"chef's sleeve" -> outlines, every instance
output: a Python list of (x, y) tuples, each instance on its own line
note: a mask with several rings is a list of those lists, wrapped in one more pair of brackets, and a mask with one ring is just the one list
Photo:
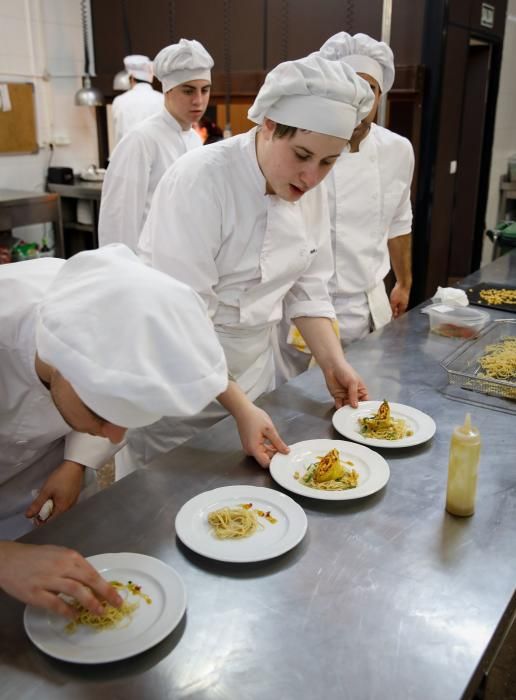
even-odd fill
[(137, 131), (128, 134), (113, 151), (103, 184), (99, 217), (99, 246), (111, 243), (123, 243), (136, 252), (139, 235), (143, 227), (146, 202), (151, 172), (151, 159), (146, 146)]
[(399, 200), (396, 207), (388, 228), (388, 239), (411, 233), (412, 227), (412, 209), (410, 196), (411, 194), (411, 186), (414, 168), (414, 153), (410, 142), (403, 140), (405, 150), (404, 167), (400, 173), (401, 180), (400, 185)]
[(125, 442), (114, 444), (106, 438), (99, 437), (73, 431), (66, 435), (65, 440), (64, 459), (76, 462), (92, 469), (97, 469), (103, 466), (124, 446)]
[(212, 318), (215, 313), (218, 301), (214, 288), (220, 278), (215, 260), (222, 241), (222, 211), (223, 203), (208, 178), (199, 179), (197, 169), (192, 170), (182, 169), (181, 158), (166, 171), (154, 194), (151, 206), (140, 241), (140, 247), (150, 253), (150, 264), (155, 268), (170, 275), (193, 288), (202, 297)]

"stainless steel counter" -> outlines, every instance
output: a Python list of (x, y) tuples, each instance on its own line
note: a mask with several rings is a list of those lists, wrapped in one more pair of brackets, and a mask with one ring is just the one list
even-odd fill
[[(428, 334), (428, 319), (416, 309), (350, 349), (348, 356), (367, 381), (372, 396), (405, 403), (431, 414), (437, 422), (437, 433), (429, 444), (411, 448), (381, 451), (390, 464), (391, 478), (384, 491), (358, 502), (327, 502), (295, 497), (308, 514), (308, 536), (295, 550), (275, 560), (249, 565), (222, 564), (196, 556), (175, 539), (174, 518), (180, 506), (194, 494), (226, 484), (245, 483), (277, 488), (267, 473), (242, 454), (234, 424), (229, 418), (156, 462), (153, 468), (131, 475), (25, 539), (73, 546), (86, 555), (112, 551), (130, 551), (151, 554), (172, 565), (185, 580), (188, 594), (187, 614), (177, 630), (157, 647), (137, 657), (103, 667), (74, 666), (54, 661), (36, 650), (23, 633), (22, 605), (0, 596), (0, 697), (5, 698), (153, 699), (290, 700), (455, 700), (471, 697), (516, 608), (516, 460), (514, 415), (479, 407), (471, 409), (483, 441), (476, 514), (470, 519), (457, 519), (444, 512), (448, 449), (452, 428), (462, 421), (468, 405), (441, 395), (447, 378), (439, 363), (460, 341)], [(332, 406), (318, 370), (313, 370), (261, 400), (287, 442), (320, 437), (339, 437), (331, 427)], [(515, 254), (501, 258), (468, 279), (516, 283)], [(505, 317), (504, 312), (492, 312), (493, 317)]]
[(76, 176), (75, 175), (73, 183), (68, 184), (48, 183), (47, 187), (50, 192), (54, 192), (59, 194), (63, 197), (68, 197), (80, 199), (89, 199), (100, 200), (103, 181), (85, 181)]

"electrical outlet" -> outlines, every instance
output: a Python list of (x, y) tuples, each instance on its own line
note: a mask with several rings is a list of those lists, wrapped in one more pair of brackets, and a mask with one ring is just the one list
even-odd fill
[(52, 143), (56, 146), (66, 146), (71, 144), (71, 140), (69, 136), (65, 134), (57, 134), (52, 137)]

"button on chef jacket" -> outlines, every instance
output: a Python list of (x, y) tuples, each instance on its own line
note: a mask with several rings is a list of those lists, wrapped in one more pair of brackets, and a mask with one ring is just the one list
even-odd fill
[(112, 105), (112, 110), (115, 144), (116, 144), (130, 131), (141, 122), (147, 118), (161, 111), (164, 106), (164, 97), (163, 93), (157, 91), (152, 88), (150, 83), (136, 83), (130, 90), (114, 98)]
[(0, 265), (0, 527), (0, 539), (20, 536), (31, 527), (31, 522), (22, 515), (33, 500), (32, 490), (39, 490), (50, 473), (66, 459), (94, 468), (101, 466), (120, 448), (106, 439), (75, 432), (65, 423), (55, 406), (48, 390), (41, 382), (35, 370), (36, 307), (65, 261), (51, 258), (39, 260)]
[(116, 242), (123, 243), (136, 252), (137, 243), (150, 207), (152, 196), (160, 179), (168, 167), (189, 150), (202, 146), (202, 141), (196, 132), (192, 129), (184, 131), (174, 117), (164, 107), (159, 113), (147, 119), (126, 135), (113, 151), (103, 184), (99, 220), (99, 244), (104, 245)]
[(330, 292), (334, 295), (351, 295), (371, 290), (381, 282), (390, 270), (390, 261), (387, 243), (390, 238), (410, 233), (412, 221), (410, 190), (414, 165), (413, 148), (408, 140), (382, 127), (372, 124), (369, 134), (360, 144), (358, 153), (342, 153), (325, 182), (328, 188), (333, 250), (335, 259), (335, 273), (330, 283)]
[[(297, 202), (291, 203), (265, 193), (266, 183), (257, 163), (255, 145), (256, 128), (246, 133), (189, 153), (177, 161), (167, 172), (157, 187), (139, 246), (144, 261), (193, 287), (205, 300), (227, 358), (229, 371), (252, 401), (274, 386), (274, 370), (271, 341), (272, 329), (282, 317), (283, 299), (288, 316), (335, 317), (327, 286), (333, 271), (326, 190), (321, 185), (308, 192)], [(216, 407), (210, 406), (196, 421), (188, 421), (189, 430), (185, 431), (185, 421), (162, 420), (152, 426), (128, 432), (128, 449), (138, 454), (132, 463), (141, 465), (190, 436), (199, 428), (207, 426), (206, 415)]]

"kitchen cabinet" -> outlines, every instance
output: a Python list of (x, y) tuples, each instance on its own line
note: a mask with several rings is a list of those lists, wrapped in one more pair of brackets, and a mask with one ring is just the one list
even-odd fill
[(64, 254), (66, 258), (85, 249), (98, 248), (98, 222), (102, 184), (103, 183), (84, 181), (76, 177), (73, 184), (63, 184), (49, 183), (47, 187), (49, 191), (59, 194), (61, 199), (64, 237)]

